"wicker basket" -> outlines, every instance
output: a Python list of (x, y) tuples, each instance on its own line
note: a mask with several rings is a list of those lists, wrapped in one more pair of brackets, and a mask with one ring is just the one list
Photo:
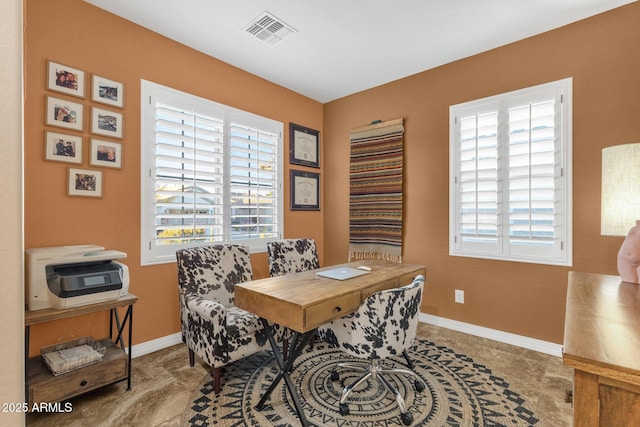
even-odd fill
[(55, 376), (101, 361), (104, 355), (106, 349), (102, 344), (91, 337), (87, 336), (72, 340), (59, 343), (41, 348), (41, 354), (46, 365)]

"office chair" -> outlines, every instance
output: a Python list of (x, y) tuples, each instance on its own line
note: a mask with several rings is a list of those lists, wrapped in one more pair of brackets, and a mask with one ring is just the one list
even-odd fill
[(414, 377), (414, 386), (417, 392), (422, 392), (426, 386), (413, 370), (402, 368), (386, 368), (380, 362), (389, 357), (403, 355), (415, 339), (424, 281), (424, 276), (418, 274), (411, 284), (398, 288), (380, 291), (368, 297), (356, 312), (348, 316), (330, 322), (318, 328), (318, 336), (330, 345), (339, 349), (352, 356), (362, 359), (368, 359), (368, 363), (339, 363), (331, 373), (331, 380), (339, 380), (339, 369), (352, 369), (363, 373), (360, 377), (343, 389), (339, 404), (340, 415), (349, 415), (347, 400), (352, 390), (370, 379), (380, 381), (388, 391), (394, 395), (401, 414), (401, 419), (406, 426), (413, 422), (413, 416), (406, 408), (404, 400), (396, 388), (384, 376), (390, 374), (408, 375)]

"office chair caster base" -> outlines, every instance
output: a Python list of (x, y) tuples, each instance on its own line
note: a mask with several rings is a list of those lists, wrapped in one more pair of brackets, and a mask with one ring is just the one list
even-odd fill
[(340, 415), (344, 416), (349, 415), (349, 408), (347, 404), (346, 404), (343, 403), (339, 405), (339, 411)]
[(404, 425), (409, 426), (413, 421), (413, 415), (409, 412), (404, 412), (406, 413), (401, 413), (400, 417)]
[(414, 385), (416, 391), (420, 393), (421, 392), (426, 388), (424, 387), (426, 387), (424, 383), (418, 380), (415, 380)]
[(336, 381), (339, 380), (339, 373), (336, 371), (332, 371), (331, 374), (331, 379), (332, 381)]

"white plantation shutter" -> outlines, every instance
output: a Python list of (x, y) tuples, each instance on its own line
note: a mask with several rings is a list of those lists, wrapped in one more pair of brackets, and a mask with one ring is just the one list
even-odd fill
[(450, 205), (450, 254), (455, 255), (563, 265), (571, 265), (571, 183), (569, 174), (571, 149), (571, 79), (564, 80), (451, 107), (451, 171), (452, 177)]
[(555, 166), (561, 162), (560, 151), (562, 130), (560, 93), (556, 98), (553, 89), (539, 93), (538, 100), (530, 96), (528, 102), (513, 101), (508, 111), (509, 123), (509, 171), (508, 175), (509, 189), (509, 252), (515, 255), (548, 257), (559, 257), (563, 242), (564, 212), (562, 198), (556, 196), (556, 187), (561, 192), (563, 188), (563, 169)]
[(234, 238), (241, 239), (276, 238), (279, 200), (278, 157), (278, 135), (273, 131), (263, 131), (256, 128), (231, 122), (230, 162), (231, 227)]
[(460, 165), (460, 172), (457, 178), (459, 182), (459, 213), (461, 241), (468, 250), (494, 251), (497, 244), (498, 231), (500, 214), (500, 202), (498, 182), (498, 147), (497, 134), (498, 120), (496, 111), (485, 111), (460, 118), (460, 143), (459, 147)]
[(266, 249), (266, 241), (279, 238), (282, 221), (281, 184), (281, 147), (282, 123), (244, 112), (142, 80), (142, 246), (142, 265), (175, 261), (176, 249), (206, 244), (225, 243), (246, 244), (254, 251)]
[(222, 120), (169, 106), (157, 102), (156, 106), (155, 177), (155, 218), (156, 245), (166, 245), (189, 244), (193, 242), (220, 242), (224, 240), (223, 225), (223, 161), (224, 151), (223, 138), (224, 132)]

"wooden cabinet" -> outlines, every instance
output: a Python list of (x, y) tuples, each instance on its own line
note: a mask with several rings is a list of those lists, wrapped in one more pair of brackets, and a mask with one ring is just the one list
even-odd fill
[(565, 323), (563, 363), (575, 369), (573, 394), (574, 410), (573, 424), (580, 427), (599, 426), (636, 426), (640, 424), (640, 286), (624, 282), (615, 276), (570, 272), (569, 277)]
[[(131, 341), (133, 306), (138, 298), (130, 294), (119, 299), (62, 310), (52, 309), (33, 311), (25, 311), (25, 371), (26, 401), (30, 407), (35, 403), (50, 403), (64, 400), (103, 386), (126, 380), (127, 384), (127, 389), (131, 389)], [(31, 325), (104, 310), (110, 310), (110, 336), (100, 341), (106, 348), (104, 356), (102, 361), (56, 376), (51, 373), (40, 356), (29, 358), (29, 334)], [(118, 308), (126, 308), (125, 314), (121, 321)], [(126, 335), (128, 339), (126, 344), (124, 331), (128, 326), (128, 331)], [(128, 353), (124, 351), (128, 344)]]

